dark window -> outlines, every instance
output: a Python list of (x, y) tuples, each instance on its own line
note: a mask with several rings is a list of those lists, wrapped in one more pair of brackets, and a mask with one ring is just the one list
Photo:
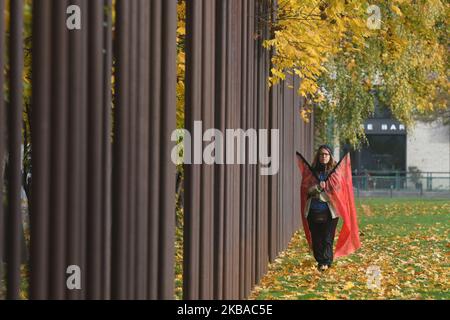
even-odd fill
[(366, 176), (368, 180), (356, 180), (363, 184), (358, 186), (365, 188), (388, 189), (394, 186), (402, 189), (404, 182), (406, 167), (406, 135), (367, 135), (370, 144), (359, 151), (351, 151), (351, 157), (353, 174), (357, 176)]
[(406, 136), (400, 135), (367, 135), (369, 145), (363, 148), (358, 152), (351, 152), (353, 166), (353, 170), (357, 168), (360, 172), (364, 170), (375, 171), (406, 171)]

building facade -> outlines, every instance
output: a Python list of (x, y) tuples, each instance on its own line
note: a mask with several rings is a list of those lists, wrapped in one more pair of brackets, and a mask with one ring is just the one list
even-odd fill
[(338, 154), (342, 155), (350, 150), (354, 176), (365, 176), (369, 178), (363, 180), (364, 184), (363, 188), (370, 189), (422, 189), (428, 191), (450, 190), (450, 126), (443, 125), (442, 120), (429, 123), (418, 121), (414, 127), (408, 128), (403, 124), (395, 120), (389, 110), (376, 101), (374, 116), (364, 123), (364, 129), (369, 143), (359, 150), (353, 150), (347, 145), (342, 145)]

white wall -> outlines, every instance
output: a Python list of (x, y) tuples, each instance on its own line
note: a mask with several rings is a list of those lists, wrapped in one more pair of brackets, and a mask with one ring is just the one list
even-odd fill
[[(433, 189), (441, 187), (442, 188), (448, 188), (450, 181), (448, 178), (450, 170), (450, 130), (449, 126), (442, 126), (441, 122), (427, 123), (418, 122), (415, 128), (408, 131), (407, 140), (407, 167), (414, 166), (423, 172), (448, 172), (444, 175), (433, 175), (433, 178), (436, 176), (447, 177), (446, 179), (433, 179), (433, 185)], [(426, 186), (426, 182), (424, 180), (424, 187)]]

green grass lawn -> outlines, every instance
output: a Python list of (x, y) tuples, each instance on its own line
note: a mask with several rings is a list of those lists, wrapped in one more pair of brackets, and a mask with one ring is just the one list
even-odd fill
[[(289, 246), (269, 268), (269, 272), (254, 290), (250, 299), (450, 299), (450, 265), (449, 260), (450, 200), (420, 199), (390, 199), (358, 199), (356, 204), (360, 229), (362, 248), (352, 255), (336, 260), (333, 268), (323, 273), (316, 271), (316, 262), (309, 252), (303, 230), (296, 233)], [(379, 268), (381, 277), (378, 287), (368, 288), (368, 267)]]

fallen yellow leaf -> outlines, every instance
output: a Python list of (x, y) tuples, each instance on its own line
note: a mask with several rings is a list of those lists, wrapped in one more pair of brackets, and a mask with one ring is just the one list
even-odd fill
[(348, 290), (354, 287), (354, 286), (353, 282), (347, 282), (344, 286), (343, 290)]

